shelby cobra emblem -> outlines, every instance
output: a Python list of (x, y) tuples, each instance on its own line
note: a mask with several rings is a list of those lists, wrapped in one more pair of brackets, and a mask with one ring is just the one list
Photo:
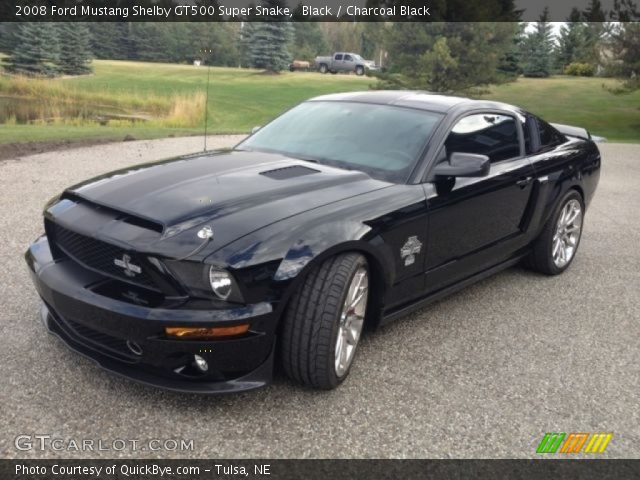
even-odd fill
[(141, 273), (141, 269), (140, 266), (131, 263), (131, 258), (128, 254), (124, 254), (121, 259), (114, 259), (114, 264), (119, 267), (123, 268), (126, 276), (131, 277)]
[(421, 251), (422, 243), (419, 241), (417, 236), (410, 236), (405, 243), (401, 249), (400, 254), (404, 261), (404, 265), (407, 266), (412, 265), (415, 261), (415, 255)]

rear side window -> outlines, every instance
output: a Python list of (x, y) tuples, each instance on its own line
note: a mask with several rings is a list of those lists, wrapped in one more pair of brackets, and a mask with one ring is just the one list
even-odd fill
[(487, 155), (492, 163), (520, 156), (520, 146), (517, 127), (515, 118), (509, 115), (493, 114), (474, 114), (460, 119), (454, 126), (445, 143), (445, 147), (448, 154), (455, 153), (469, 153)]
[(343, 57), (342, 54), (336, 54), (334, 58), (336, 60), (342, 60)]
[(534, 116), (538, 128), (540, 140), (540, 150), (545, 150), (556, 146), (564, 142), (564, 138), (562, 134), (561, 134), (554, 128), (546, 122)]
[(527, 115), (526, 122), (523, 126), (523, 130), (525, 134), (525, 149), (527, 154), (532, 154), (551, 149), (563, 143), (565, 140), (564, 136), (553, 127), (546, 122), (532, 115)]

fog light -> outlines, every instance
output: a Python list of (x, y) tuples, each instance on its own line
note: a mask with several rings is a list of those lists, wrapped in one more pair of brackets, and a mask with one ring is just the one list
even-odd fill
[(168, 336), (188, 340), (227, 337), (242, 335), (248, 332), (250, 324), (241, 324), (236, 326), (202, 328), (198, 327), (194, 328), (190, 327), (165, 327), (165, 333)]
[(197, 369), (202, 372), (206, 372), (208, 369), (208, 363), (204, 358), (199, 355), (195, 354), (194, 357), (194, 364)]
[(134, 354), (138, 356), (141, 356), (143, 352), (142, 347), (141, 349), (140, 345), (135, 342), (128, 340), (127, 339), (126, 345), (130, 351)]

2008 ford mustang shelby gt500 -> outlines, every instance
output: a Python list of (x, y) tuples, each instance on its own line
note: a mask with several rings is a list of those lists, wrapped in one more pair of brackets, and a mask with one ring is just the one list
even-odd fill
[(183, 391), (218, 393), (255, 389), (269, 383), (276, 358), (292, 380), (318, 388), (334, 388), (347, 377), (363, 329), (375, 327), (521, 260), (540, 273), (559, 274), (571, 264), (579, 244), (585, 211), (598, 184), (601, 157), (588, 132), (581, 128), (550, 124), (518, 108), (503, 104), (422, 93), (381, 91), (329, 95), (309, 100), (283, 114), (229, 151), (205, 153), (122, 169), (71, 187), (45, 206), (45, 234), (32, 244), (25, 256), (43, 304), (42, 315), (47, 328), (71, 347), (111, 371), (148, 384)]

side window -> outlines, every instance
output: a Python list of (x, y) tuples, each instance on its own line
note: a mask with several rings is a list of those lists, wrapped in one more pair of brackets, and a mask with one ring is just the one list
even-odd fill
[(343, 56), (342, 54), (336, 54), (334, 58), (336, 60), (342, 60)]
[(536, 121), (540, 139), (540, 146), (539, 150), (546, 150), (554, 147), (564, 142), (564, 137), (554, 128), (546, 122), (534, 116), (534, 120)]
[(469, 153), (487, 155), (492, 163), (520, 156), (520, 147), (516, 122), (515, 118), (509, 115), (484, 113), (470, 115), (459, 120), (454, 126), (445, 143), (445, 147), (448, 154), (455, 153)]
[(345, 55), (344, 58), (345, 61), (353, 61), (353, 57), (352, 59), (351, 55)]

